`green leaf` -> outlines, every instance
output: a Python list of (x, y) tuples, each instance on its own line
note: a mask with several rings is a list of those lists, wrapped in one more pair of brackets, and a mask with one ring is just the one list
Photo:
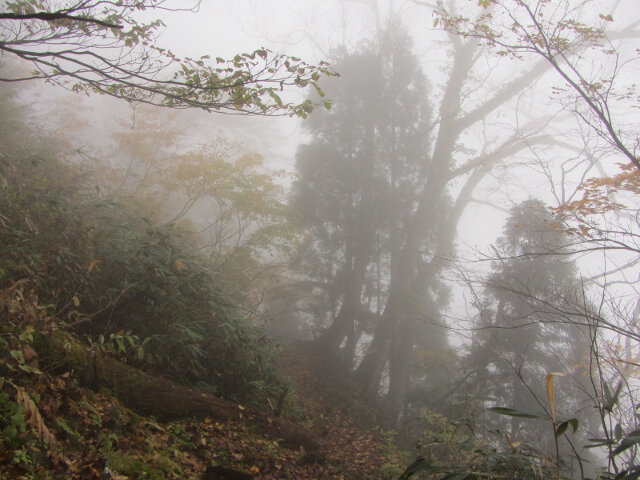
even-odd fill
[(613, 407), (617, 404), (618, 400), (621, 390), (622, 385), (622, 381), (619, 381), (613, 394), (613, 396), (608, 386), (605, 382), (603, 386), (605, 401), (603, 405), (603, 408), (606, 412), (611, 413), (613, 409)]
[(10, 350), (10, 355), (21, 365), (25, 363), (25, 360), (22, 351), (18, 350), (12, 350), (11, 352)]
[(19, 340), (24, 341), (31, 343), (33, 342), (33, 335), (34, 331), (35, 331), (33, 327), (27, 327), (18, 336)]
[(636, 429), (636, 430), (632, 432), (624, 438), (622, 440), (617, 448), (612, 451), (611, 457), (616, 456), (637, 444), (640, 443), (640, 429)]
[(65, 420), (64, 418), (60, 417), (56, 417), (55, 419), (55, 423), (71, 437), (72, 437), (77, 440), (82, 438), (80, 434), (72, 428), (70, 426)]
[(640, 443), (640, 436), (634, 436), (632, 437), (628, 437), (624, 439), (616, 449), (614, 449), (611, 455), (612, 457), (620, 454), (639, 443)]
[(610, 390), (607, 384), (605, 382), (603, 385), (603, 391), (605, 399), (605, 407), (603, 408), (607, 409), (607, 405), (611, 404), (612, 400), (612, 396), (610, 392)]
[(269, 90), (269, 92), (268, 92), (270, 96), (276, 103), (279, 107), (283, 107), (283, 103), (281, 99), (273, 90)]
[(576, 432), (579, 426), (579, 422), (578, 419), (574, 418), (567, 421), (571, 424), (574, 433)]
[(557, 438), (563, 435), (567, 430), (569, 425), (568, 422), (562, 422), (557, 428), (555, 434), (556, 438)]
[(576, 432), (578, 427), (578, 423), (579, 423), (577, 419), (574, 418), (563, 422), (559, 424), (556, 430), (556, 437), (559, 437), (566, 433), (567, 429), (568, 431), (569, 426), (571, 426), (574, 433)]
[(503, 415), (515, 417), (528, 418), (546, 420), (550, 419), (546, 416), (542, 415), (518, 410), (504, 407), (492, 407), (488, 409), (489, 411)]
[(594, 448), (598, 447), (611, 445), (615, 443), (614, 441), (606, 438), (590, 438), (587, 440), (591, 443), (584, 448)]

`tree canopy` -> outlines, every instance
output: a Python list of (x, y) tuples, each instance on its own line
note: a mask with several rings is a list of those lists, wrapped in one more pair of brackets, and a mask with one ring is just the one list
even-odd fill
[(166, 0), (124, 0), (116, 2), (105, 0), (76, 0), (69, 2), (54, 0), (14, 0), (5, 2), (0, 14), (0, 51), (5, 59), (21, 59), (29, 64), (32, 71), (15, 73), (5, 67), (0, 75), (0, 83), (40, 79), (82, 93), (100, 93), (134, 102), (177, 108), (197, 108), (220, 113), (239, 114), (307, 116), (314, 106), (312, 101), (284, 101), (280, 95), (285, 88), (313, 86), (322, 95), (317, 83), (323, 75), (333, 75), (327, 64), (311, 65), (296, 57), (289, 57), (261, 48), (249, 53), (240, 53), (229, 59), (206, 56), (199, 58), (178, 58), (171, 50), (157, 45), (158, 34), (164, 25), (161, 20), (141, 21), (137, 15), (145, 11), (198, 9), (199, 1), (191, 2), (185, 8), (185, 2)]
[[(612, 13), (621, 5), (613, 5), (609, 11), (607, 5), (602, 6), (591, 0), (576, 4), (566, 0), (555, 2), (548, 0), (479, 0), (478, 5), (485, 9), (483, 13), (471, 18), (457, 13), (453, 9), (441, 5), (435, 11), (434, 26), (442, 25), (447, 31), (465, 37), (479, 40), (502, 56), (512, 56), (516, 58), (531, 56), (542, 58), (556, 73), (586, 108), (577, 111), (580, 117), (628, 161), (640, 169), (640, 161), (637, 157), (635, 133), (624, 131), (621, 127), (620, 112), (616, 111), (615, 104), (618, 100), (637, 108), (637, 93), (635, 84), (620, 84), (621, 71), (631, 59), (623, 56), (613, 43), (615, 40), (638, 37), (637, 21), (628, 22), (621, 30), (610, 32), (608, 27), (614, 20)], [(597, 68), (594, 64), (595, 58), (599, 58)]]

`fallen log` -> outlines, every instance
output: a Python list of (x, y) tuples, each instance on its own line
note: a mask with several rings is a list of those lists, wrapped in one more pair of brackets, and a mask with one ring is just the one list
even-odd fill
[(162, 420), (172, 420), (184, 418), (210, 418), (216, 420), (239, 420), (256, 426), (258, 430), (270, 438), (282, 440), (283, 444), (291, 448), (303, 447), (309, 451), (317, 451), (322, 443), (310, 432), (298, 424), (286, 419), (268, 415), (247, 407), (243, 407), (210, 394), (177, 383), (162, 377), (153, 376), (121, 362), (109, 354), (89, 348), (68, 332), (59, 330), (49, 334), (42, 334), (33, 339), (41, 367), (53, 366), (57, 369), (73, 370), (81, 383), (95, 390), (105, 388), (131, 409), (143, 415), (152, 415)]

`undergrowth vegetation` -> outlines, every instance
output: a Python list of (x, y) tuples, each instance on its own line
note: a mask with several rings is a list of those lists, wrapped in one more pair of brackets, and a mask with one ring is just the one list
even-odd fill
[[(273, 347), (261, 331), (250, 322), (223, 292), (224, 278), (219, 278), (200, 253), (197, 234), (174, 224), (165, 224), (140, 216), (130, 202), (119, 203), (107, 197), (100, 188), (100, 168), (80, 165), (64, 159), (52, 139), (35, 133), (25, 121), (20, 122), (17, 108), (5, 93), (2, 108), (16, 113), (11, 119), (12, 129), (5, 125), (0, 126), (2, 161), (0, 165), (0, 289), (6, 289), (26, 281), (37, 298), (37, 304), (58, 327), (72, 329), (95, 346), (112, 352), (128, 363), (166, 375), (184, 384), (191, 385), (268, 410), (287, 387), (270, 361)], [(8, 122), (6, 113), (2, 122)]]
[[(50, 373), (56, 366), (44, 362), (34, 349), (34, 340), (38, 331), (47, 332), (61, 327), (61, 319), (51, 315), (52, 309), (39, 305), (35, 283), (27, 279), (21, 279), (0, 291), (0, 477), (30, 480), (79, 478), (93, 480), (108, 478), (119, 479), (201, 479), (207, 466), (232, 465), (249, 473), (282, 472), (286, 478), (308, 478), (309, 465), (302, 452), (283, 448), (277, 440), (264, 438), (243, 421), (218, 421), (207, 418), (200, 420), (187, 419), (167, 423), (132, 412), (107, 392), (97, 392), (81, 386), (72, 371)], [(323, 466), (324, 470), (337, 471), (335, 467)], [(113, 473), (113, 477), (104, 473), (106, 467)], [(118, 344), (117, 336), (111, 340)]]

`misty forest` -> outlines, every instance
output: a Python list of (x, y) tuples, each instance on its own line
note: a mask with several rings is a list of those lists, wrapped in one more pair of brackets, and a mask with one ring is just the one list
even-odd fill
[(395, 479), (616, 479), (640, 479), (640, 201), (640, 2), (630, 0), (0, 0), (0, 479)]

